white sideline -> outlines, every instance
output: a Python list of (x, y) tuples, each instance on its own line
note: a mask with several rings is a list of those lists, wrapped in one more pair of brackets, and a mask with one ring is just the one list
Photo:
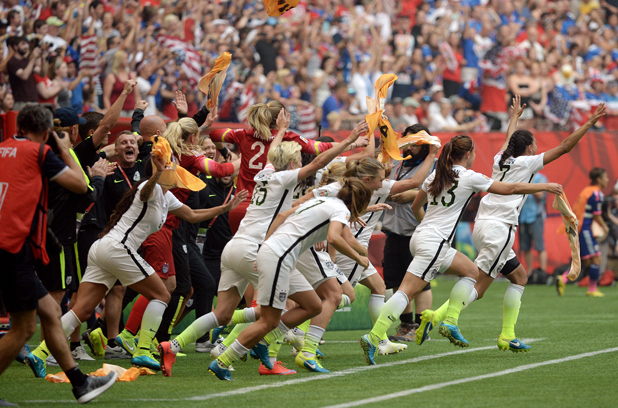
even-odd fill
[[(166, 402), (189, 401), (202, 401), (217, 398), (224, 398), (272, 388), (277, 388), (297, 384), (320, 380), (325, 380), (371, 370), (424, 361), (450, 356), (485, 350), (496, 350), (496, 345), (482, 347), (461, 349), (440, 354), (421, 356), (409, 359), (384, 363), (376, 365), (366, 365), (335, 372), (328, 374), (318, 375), (256, 386), (241, 388), (236, 390), (179, 399), (163, 398), (149, 398), (127, 399), (124, 401), (131, 402)], [(25, 403), (61, 403), (74, 402), (74, 400), (32, 400), (28, 401), (19, 401)], [(527, 343), (531, 343), (544, 340), (542, 337), (538, 339), (522, 339)], [(359, 361), (362, 361), (362, 354), (359, 353)]]
[(548, 365), (552, 365), (594, 356), (601, 354), (609, 353), (618, 351), (618, 347), (571, 356), (559, 359), (545, 361), (538, 363), (524, 365), (510, 369), (492, 373), (435, 384), (429, 385), (422, 387), (403, 391), (378, 397), (369, 398), (341, 404), (324, 407), (325, 408), (346, 408), (386, 401), (389, 400), (427, 391), (431, 391), (446, 387), (485, 379), (498, 377)]

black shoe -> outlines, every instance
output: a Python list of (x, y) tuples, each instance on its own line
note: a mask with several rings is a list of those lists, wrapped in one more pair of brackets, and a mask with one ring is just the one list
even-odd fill
[(91, 331), (92, 330), (88, 329), (81, 334), (81, 337), (84, 343), (90, 348), (91, 352), (91, 354), (95, 354), (95, 350), (93, 345), (91, 341), (90, 340), (90, 335)]
[(18, 407), (18, 404), (12, 403), (9, 402), (1, 398), (0, 399), (0, 407)]
[(117, 372), (110, 372), (109, 374), (103, 377), (97, 377), (89, 376), (86, 382), (80, 387), (73, 387), (73, 393), (78, 402), (83, 404), (88, 402), (100, 395), (113, 385), (117, 378)]

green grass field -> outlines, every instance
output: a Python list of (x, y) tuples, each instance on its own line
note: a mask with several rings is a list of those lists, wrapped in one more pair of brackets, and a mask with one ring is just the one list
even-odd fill
[[(319, 348), (327, 355), (323, 364), (332, 374), (317, 374), (301, 371), (296, 375), (280, 377), (257, 375), (258, 363), (254, 360), (235, 363), (234, 382), (222, 382), (208, 372), (209, 355), (195, 353), (192, 347), (186, 350), (188, 355), (177, 360), (172, 379), (161, 375), (141, 377), (133, 383), (118, 383), (90, 405), (112, 407), (144, 406), (149, 407), (196, 407), (207, 406), (230, 407), (309, 407), (373, 405), (380, 400), (390, 407), (616, 407), (618, 370), (617, 322), (618, 288), (600, 288), (607, 296), (601, 299), (584, 297), (585, 289), (568, 285), (564, 298), (557, 297), (554, 287), (530, 286), (526, 289), (516, 331), (520, 338), (531, 339), (532, 351), (523, 355), (499, 351), (496, 345), (502, 322), (502, 300), (507, 283), (503, 281), (494, 283), (484, 298), (463, 311), (459, 326), (471, 345), (468, 349), (457, 349), (433, 330), (430, 341), (421, 346), (411, 343), (408, 349), (397, 355), (377, 357), (377, 366), (366, 366), (358, 341), (362, 331), (326, 332), (324, 339), (328, 342)], [(50, 407), (75, 403), (69, 384), (52, 384), (34, 377), (28, 367), (14, 363), (0, 378), (0, 397), (23, 406)], [(455, 281), (441, 277), (434, 291), (434, 307), (439, 306), (447, 297)], [(283, 346), (279, 358), (290, 368), (295, 367), (289, 346)], [(84, 371), (91, 372), (102, 366), (104, 359), (80, 364)], [(59, 367), (51, 367), (47, 372), (58, 373)], [(128, 360), (122, 360), (121, 365), (129, 367)]]

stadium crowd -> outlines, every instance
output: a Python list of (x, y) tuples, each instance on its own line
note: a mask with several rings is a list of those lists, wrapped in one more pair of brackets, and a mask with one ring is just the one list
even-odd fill
[(618, 2), (612, 0), (560, 1), (443, 0), (301, 1), (297, 7), (278, 18), (268, 17), (260, 0), (246, 0), (213, 2), (189, 0), (89, 1), (3, 1), (0, 28), (3, 41), (1, 110), (19, 109), (26, 102), (48, 103), (55, 107), (72, 106), (79, 114), (89, 111), (106, 112), (122, 90), (122, 83), (131, 77), (138, 80), (138, 88), (125, 104), (123, 115), (129, 117), (135, 100), (144, 99), (150, 103), (147, 114), (158, 113), (174, 119), (174, 92), (181, 89), (187, 96), (190, 116), (202, 106), (203, 98), (194, 85), (214, 64), (215, 58), (227, 50), (233, 57), (219, 104), (219, 119), (228, 122), (246, 122), (247, 106), (277, 98), (286, 104), (292, 115), (292, 129), (314, 139), (317, 125), (330, 129), (352, 129), (359, 116), (367, 111), (365, 97), (373, 95), (373, 84), (381, 73), (392, 72), (399, 77), (388, 94), (386, 112), (396, 131), (403, 131), (405, 123), (420, 122), (434, 131), (506, 130), (508, 120), (507, 107), (513, 94), (519, 93), (528, 106), (521, 125), (527, 128), (548, 129), (566, 126), (571, 111), (588, 111), (586, 103), (618, 101), (617, 60)]

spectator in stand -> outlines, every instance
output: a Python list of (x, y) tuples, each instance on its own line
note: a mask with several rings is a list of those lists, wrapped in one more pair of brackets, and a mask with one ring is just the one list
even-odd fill
[(585, 98), (590, 101), (608, 102), (610, 98), (609, 94), (605, 92), (606, 85), (604, 80), (600, 77), (593, 77), (591, 80), (590, 87), (591, 89), (585, 93)]
[(406, 123), (406, 127), (411, 124), (420, 122), (415, 114), (416, 110), (421, 106), (418, 101), (412, 97), (406, 97), (403, 101), (404, 112), (402, 116), (403, 119)]
[(393, 129), (397, 132), (401, 131), (411, 124), (404, 118), (405, 113), (402, 99), (397, 97), (392, 99), (392, 109), (390, 114), (388, 117), (390, 122)]
[(10, 48), (14, 51), (13, 57), (8, 61), (7, 66), (8, 73), (11, 89), (16, 90), (14, 109), (18, 111), (28, 103), (38, 103), (38, 97), (37, 86), (34, 74), (34, 68), (36, 60), (41, 57), (42, 53), (41, 49), (37, 47), (30, 51), (28, 43), (24, 37), (11, 37), (7, 43)]
[(532, 95), (538, 95), (540, 89), (538, 80), (530, 75), (527, 68), (526, 63), (523, 59), (520, 59), (515, 62), (515, 69), (513, 73), (509, 75), (507, 81), (510, 94), (513, 99), (517, 95), (521, 95), (522, 107), (525, 103), (526, 107), (520, 119), (521, 126), (524, 128), (528, 128), (528, 121), (533, 118), (534, 113), (530, 105), (530, 100)]
[[(331, 119), (329, 123), (328, 117), (333, 112), (339, 113), (342, 118), (349, 105), (350, 96), (347, 83), (340, 81), (334, 86), (333, 93), (325, 101), (322, 106), (322, 118), (321, 125), (324, 129), (328, 129), (335, 122)], [(330, 118), (333, 118), (332, 114)]]
[[(103, 97), (103, 107), (105, 110), (109, 109), (122, 93), (124, 88), (124, 83), (130, 79), (135, 79), (135, 74), (129, 71), (128, 60), (128, 56), (125, 51), (119, 50), (114, 55), (110, 74), (105, 79)], [(139, 89), (137, 87), (132, 91), (135, 92), (127, 97), (123, 106), (121, 117), (131, 117), (136, 100), (141, 100)]]
[[(452, 116), (452, 104), (448, 99), (444, 99), (440, 105), (440, 111), (434, 114), (430, 118), (429, 130), (433, 133), (438, 132), (458, 132), (463, 133), (473, 131), (476, 126), (480, 124), (479, 118), (474, 120), (474, 121), (466, 123), (460, 123)], [(462, 116), (461, 121), (465, 120)]]
[(6, 113), (12, 110), (13, 110), (15, 101), (14, 100), (13, 94), (9, 92), (8, 92), (3, 95), (3, 96), (1, 100), (0, 113)]
[(62, 20), (54, 16), (51, 16), (46, 21), (46, 25), (48, 26), (48, 30), (47, 34), (43, 38), (43, 42), (51, 44), (50, 48), (52, 51), (58, 48), (65, 48), (69, 45), (66, 40), (59, 36), (60, 32), (60, 27), (62, 27), (66, 24)]
[(72, 89), (74, 89), (81, 78), (76, 80), (75, 84), (68, 82), (68, 66), (64, 59), (60, 56), (50, 62), (48, 72), (48, 76), (53, 84), (53, 87), (59, 89), (58, 93), (55, 97), (55, 101), (54, 105), (58, 107), (72, 107), (71, 101), (72, 97)]
[(21, 26), (22, 22), (21, 14), (18, 10), (12, 9), (7, 15), (7, 19), (8, 25), (7, 30), (7, 34), (18, 36), (24, 35), (23, 30)]
[[(532, 246), (537, 251), (538, 255), (539, 268), (545, 273), (547, 270), (547, 254), (544, 244), (544, 227), (546, 216), (546, 192), (540, 192), (528, 196), (520, 212), (519, 223), (519, 235), (520, 249), (524, 254), (525, 270), (530, 274), (533, 269), (533, 257)], [(547, 177), (541, 173), (537, 173), (534, 178), (534, 183), (548, 183)]]

